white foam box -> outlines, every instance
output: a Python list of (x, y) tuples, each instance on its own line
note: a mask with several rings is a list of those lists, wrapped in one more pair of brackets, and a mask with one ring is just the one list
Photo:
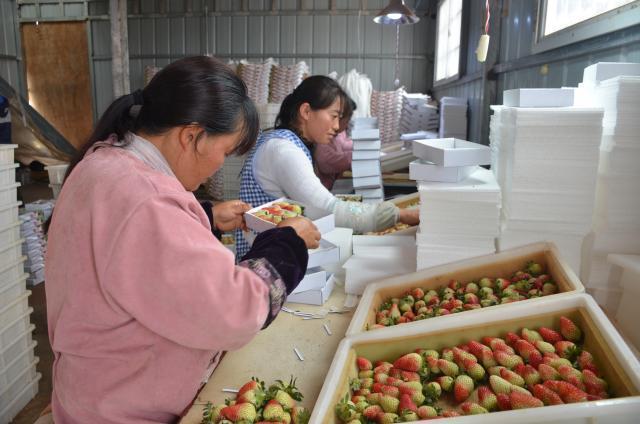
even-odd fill
[(298, 286), (293, 291), (293, 293), (297, 293), (310, 290), (315, 290), (323, 288), (326, 284), (327, 274), (325, 270), (319, 267), (314, 268), (307, 268), (305, 276), (300, 282)]
[(327, 240), (321, 238), (319, 248), (307, 250), (309, 256), (307, 269), (309, 269), (321, 266), (333, 264), (340, 261), (340, 251), (339, 247)]
[(418, 159), (409, 163), (409, 177), (411, 180), (422, 181), (449, 182), (458, 182), (470, 176), (477, 168), (477, 166), (445, 167), (440, 166), (433, 163)]
[[(465, 282), (487, 277), (493, 278), (502, 277), (508, 278), (526, 265), (527, 261), (534, 261), (540, 264), (556, 283), (559, 289), (558, 293), (546, 297), (562, 297), (584, 292), (584, 287), (576, 274), (567, 264), (553, 243), (541, 242), (504, 251), (500, 253), (475, 257), (429, 268), (413, 273), (383, 280), (368, 286), (364, 293), (346, 334), (350, 335), (362, 332), (376, 323), (375, 314), (381, 304), (389, 298), (400, 297), (413, 288), (420, 287), (427, 290), (440, 288), (453, 279)], [(468, 314), (476, 311), (465, 311), (455, 314), (423, 320), (428, 322), (445, 319), (462, 314)], [(381, 329), (376, 329), (375, 332), (395, 332), (397, 325)], [(545, 297), (520, 301), (533, 306)], [(482, 311), (497, 308), (503, 308), (507, 305), (497, 305), (480, 310)], [(408, 326), (420, 325), (420, 321), (402, 324)]]
[(0, 166), (0, 186), (10, 185), (16, 181), (15, 169), (20, 165), (16, 163), (12, 164)]
[(4, 246), (0, 247), (0, 267), (3, 267), (14, 262), (22, 256), (22, 244), (24, 240), (20, 239), (16, 241)]
[(583, 83), (592, 84), (598, 83), (605, 80), (619, 76), (636, 76), (640, 75), (640, 63), (605, 62), (599, 62), (585, 68), (583, 72)]
[(378, 117), (358, 117), (352, 119), (350, 123), (350, 127), (355, 130), (366, 129), (373, 129), (377, 128), (378, 124)]
[(361, 140), (380, 140), (380, 129), (369, 128), (371, 129), (352, 129), (350, 135), (352, 140), (356, 143)]
[(619, 281), (613, 283), (614, 288), (619, 285), (622, 289), (622, 294), (618, 308), (615, 314), (616, 321), (625, 336), (629, 338), (634, 345), (636, 349), (640, 349), (640, 327), (637, 322), (640, 315), (638, 312), (638, 304), (637, 300), (640, 296), (640, 255), (608, 254), (607, 261), (612, 264), (613, 268), (619, 267), (622, 272), (616, 274), (616, 270), (612, 269), (610, 275), (620, 275)]
[(15, 149), (19, 146), (16, 144), (0, 144), (0, 165), (10, 165), (14, 163), (14, 155)]
[(26, 293), (26, 280), (28, 276), (27, 274), (22, 274), (19, 278), (10, 282), (0, 282), (0, 309), (6, 307), (21, 296)]
[[(5, 387), (19, 375), (35, 361), (34, 349), (37, 345), (37, 341), (32, 341), (26, 348), (14, 356), (12, 360), (5, 364), (4, 368), (0, 365), (0, 387)], [(21, 342), (21, 340), (17, 340), (3, 350), (13, 349), (13, 345)]]
[(378, 188), (382, 187), (382, 180), (380, 176), (358, 177), (353, 177), (353, 186), (356, 190), (361, 189), (374, 188)]
[(0, 281), (13, 281), (21, 276), (23, 272), (23, 264), (26, 260), (26, 256), (22, 256), (16, 260), (11, 262), (4, 266), (0, 267)]
[(360, 295), (364, 292), (367, 285), (379, 280), (394, 276), (406, 274), (413, 272), (416, 268), (416, 255), (406, 256), (399, 258), (365, 257), (352, 256), (344, 265), (346, 271), (345, 284), (345, 293), (349, 294)]
[(27, 290), (27, 291), (0, 309), (0, 346), (6, 346), (20, 334), (27, 330), (26, 327), (19, 325), (14, 326), (15, 323), (28, 312), (33, 310), (28, 306), (28, 302), (27, 298), (32, 292)]
[(35, 379), (28, 384), (14, 399), (4, 410), (0, 410), (0, 422), (11, 422), (16, 415), (38, 394), (38, 383), (41, 378), (41, 374), (37, 372)]
[(352, 152), (352, 159), (353, 161), (362, 160), (379, 160), (381, 156), (381, 154), (379, 150), (355, 150), (353, 151)]
[(21, 238), (20, 227), (20, 221), (15, 221), (14, 223), (0, 227), (0, 246), (4, 246), (13, 243)]
[(522, 88), (518, 89), (505, 90), (503, 93), (503, 105), (510, 107), (521, 107), (525, 108), (536, 107), (568, 107), (573, 106), (574, 100), (574, 88)]
[(21, 371), (22, 372), (6, 385), (2, 385), (0, 391), (0, 412), (8, 409), (15, 399), (19, 397), (25, 387), (34, 381), (36, 381), (39, 375), (36, 371), (36, 366), (40, 359), (35, 358), (31, 364)]
[(381, 147), (381, 141), (379, 140), (354, 140), (353, 145), (353, 151), (368, 150), (372, 150), (379, 151)]
[(12, 183), (7, 185), (0, 187), (0, 205), (5, 205), (14, 204), (17, 200), (17, 188), (21, 186), (21, 183)]
[(359, 376), (355, 358), (363, 356), (374, 362), (379, 360), (388, 361), (419, 348), (440, 350), (485, 337), (504, 337), (507, 332), (519, 332), (523, 328), (535, 329), (543, 326), (557, 328), (560, 316), (565, 316), (574, 321), (584, 332), (584, 348), (593, 355), (598, 368), (609, 385), (613, 398), (595, 401), (457, 417), (446, 420), (452, 423), (558, 423), (587, 424), (596, 422), (609, 423), (636, 423), (640, 409), (640, 364), (620, 335), (592, 298), (584, 293), (562, 298), (550, 298), (540, 302), (534, 308), (524, 302), (514, 303), (503, 309), (491, 308), (478, 313), (472, 312), (467, 316), (457, 314), (451, 315), (448, 320), (422, 321), (420, 326), (400, 325), (394, 333), (370, 332), (346, 337), (339, 345), (310, 418), (311, 423), (335, 424), (340, 422), (335, 415), (335, 405), (348, 393), (351, 379)]
[(283, 197), (256, 207), (248, 211), (243, 215), (248, 228), (258, 233), (277, 227), (276, 224), (259, 218), (253, 215), (257, 211), (274, 203), (285, 202), (296, 204), (304, 207), (304, 216), (312, 220), (318, 229), (322, 234), (332, 231), (335, 227), (335, 218), (333, 213), (311, 206), (307, 206), (295, 201)]
[(367, 177), (372, 176), (377, 176), (381, 175), (380, 160), (375, 158), (374, 160), (353, 160), (351, 165), (353, 178)]
[(433, 163), (437, 165), (446, 167), (459, 166), (487, 165), (491, 163), (491, 148), (487, 146), (455, 138), (439, 138), (441, 139), (419, 140), (413, 141), (413, 152), (416, 157)]
[(384, 194), (383, 188), (379, 187), (381, 188), (363, 189), (356, 189), (356, 194), (360, 195), (364, 198), (383, 198)]
[(299, 292), (295, 292), (288, 296), (287, 302), (296, 303), (316, 305), (323, 305), (329, 298), (335, 286), (335, 279), (332, 275), (328, 275), (325, 286), (319, 289), (310, 290)]

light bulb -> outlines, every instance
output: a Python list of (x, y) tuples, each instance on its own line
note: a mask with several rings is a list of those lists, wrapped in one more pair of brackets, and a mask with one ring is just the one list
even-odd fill
[(396, 20), (400, 19), (402, 16), (402, 14), (398, 13), (389, 13), (391, 14), (387, 14), (387, 16), (389, 19)]

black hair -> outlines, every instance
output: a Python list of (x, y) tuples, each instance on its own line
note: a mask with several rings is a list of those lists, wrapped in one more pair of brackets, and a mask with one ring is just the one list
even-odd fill
[(274, 125), (276, 129), (288, 129), (298, 133), (296, 126), (300, 106), (305, 103), (309, 104), (312, 110), (319, 110), (328, 108), (338, 98), (342, 99), (343, 104), (346, 95), (338, 83), (330, 77), (315, 75), (307, 78), (291, 93), (284, 100), (281, 106)]
[(232, 153), (243, 154), (252, 148), (258, 135), (259, 127), (258, 115), (255, 106), (248, 96), (247, 89), (244, 83), (226, 64), (215, 58), (204, 56), (196, 56), (181, 59), (170, 64), (156, 74), (144, 89), (118, 98), (107, 109), (101, 117), (88, 140), (68, 168), (65, 180), (85, 154), (96, 142), (105, 140), (114, 133), (120, 141), (128, 131), (136, 132), (140, 131), (152, 135), (158, 135), (178, 126), (196, 124), (201, 126), (208, 135), (225, 135), (241, 130), (240, 141)]
[(357, 108), (357, 104), (356, 103), (349, 95), (345, 93), (344, 95), (343, 102), (342, 118), (346, 118), (350, 119)]

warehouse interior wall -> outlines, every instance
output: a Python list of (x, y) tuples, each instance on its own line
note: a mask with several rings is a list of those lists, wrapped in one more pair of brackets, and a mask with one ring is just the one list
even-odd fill
[[(640, 62), (640, 24), (542, 53), (534, 54), (532, 49), (539, 2), (530, 0), (494, 0), (489, 2), (491, 8), (490, 47), (495, 53), (495, 63), (482, 64), (476, 61), (475, 50), (484, 24), (485, 2), (481, 1), (463, 0), (463, 27), (468, 29), (468, 38), (462, 40), (460, 76), (458, 80), (440, 86), (436, 84), (433, 91), (436, 98), (451, 96), (467, 98), (469, 103), (468, 140), (489, 144), (489, 120), (491, 104), (502, 104), (502, 90), (518, 88), (545, 88), (574, 87), (581, 82), (584, 68), (592, 64), (605, 61)], [(466, 27), (464, 19), (468, 22)]]
[(22, 74), (20, 64), (20, 38), (16, 36), (18, 27), (18, 10), (15, 0), (0, 0), (0, 76), (13, 87), (23, 93)]

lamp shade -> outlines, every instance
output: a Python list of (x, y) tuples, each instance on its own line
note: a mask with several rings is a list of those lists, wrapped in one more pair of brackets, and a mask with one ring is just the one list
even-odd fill
[(419, 19), (412, 10), (405, 5), (403, 0), (390, 0), (389, 5), (386, 7), (373, 19), (375, 23), (381, 24), (404, 25), (417, 23)]

